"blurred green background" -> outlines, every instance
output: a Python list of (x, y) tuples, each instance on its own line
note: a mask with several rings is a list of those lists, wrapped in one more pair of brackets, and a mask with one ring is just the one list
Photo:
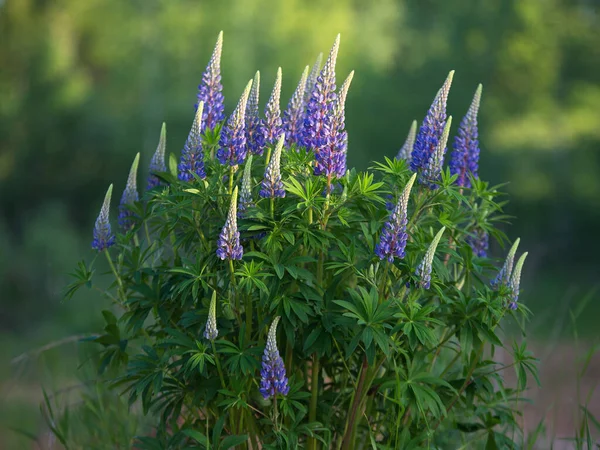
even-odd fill
[[(9, 361), (20, 353), (58, 339), (95, 329), (100, 299), (92, 295), (79, 296), (69, 303), (61, 303), (61, 292), (68, 279), (66, 275), (82, 256), (94, 257), (89, 247), (93, 223), (108, 184), (114, 182), (119, 197), (135, 152), (142, 151), (142, 168), (146, 168), (156, 147), (161, 121), (167, 121), (167, 150), (179, 154), (192, 121), (196, 91), (219, 31), (224, 30), (222, 70), (227, 113), (231, 111), (247, 80), (259, 69), (262, 76), (262, 104), (268, 97), (278, 65), (283, 68), (282, 108), (286, 105), (305, 65), (312, 64), (319, 51), (327, 53), (338, 31), (342, 36), (337, 72), (339, 83), (352, 68), (356, 72), (347, 103), (347, 125), (350, 136), (349, 164), (365, 169), (371, 160), (394, 155), (403, 142), (412, 119), (421, 120), (449, 70), (456, 70), (447, 110), (457, 120), (463, 116), (479, 81), (484, 85), (480, 122), (482, 178), (495, 183), (509, 182), (505, 189), (511, 195), (508, 213), (518, 218), (505, 230), (512, 239), (522, 236), (521, 250), (529, 250), (521, 297), (536, 313), (530, 331), (541, 338), (562, 333), (570, 309), (599, 283), (600, 175), (600, 11), (598, 0), (386, 0), (370, 1), (348, 0), (236, 0), (0, 0), (0, 343), (4, 346), (1, 379), (13, 379), (17, 373), (22, 390), (35, 385), (49, 366), (67, 375), (74, 366), (45, 357), (24, 370)], [(3, 393), (19, 399), (0, 413), (15, 418), (14, 411), (31, 411), (31, 391), (19, 396), (13, 382), (4, 384)], [(596, 334), (598, 306), (579, 323), (581, 334)], [(31, 429), (38, 419), (34, 414), (22, 414), (21, 426)], [(493, 244), (492, 252), (500, 258), (502, 250)]]

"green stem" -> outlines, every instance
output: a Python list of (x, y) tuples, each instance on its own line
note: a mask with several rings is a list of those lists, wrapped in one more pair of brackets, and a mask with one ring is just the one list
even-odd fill
[(352, 448), (354, 432), (354, 428), (359, 407), (363, 398), (363, 393), (368, 367), (368, 362), (366, 356), (364, 356), (362, 365), (359, 374), (359, 379), (356, 391), (354, 393), (352, 404), (350, 409), (350, 413), (347, 420), (345, 433), (342, 442), (341, 450), (348, 450)]
[(148, 226), (147, 222), (144, 222), (144, 226), (146, 238), (147, 240), (148, 246), (149, 248), (152, 244), (152, 240), (151, 240)]
[[(313, 422), (316, 420), (316, 416), (318, 396), (319, 375), (320, 369), (320, 362), (318, 357), (315, 352), (313, 355), (312, 367), (311, 382), (311, 396), (309, 410), (309, 422)], [(317, 446), (317, 441), (314, 437), (309, 437), (307, 443), (307, 448), (310, 450), (316, 450)]]
[(223, 374), (218, 355), (214, 341), (215, 340), (211, 340), (211, 344), (213, 351), (215, 362), (217, 368), (221, 383), (223, 389), (226, 389), (226, 386)]
[(384, 271), (381, 281), (380, 279), (379, 304), (383, 300), (385, 293), (387, 281), (388, 276), (391, 262), (387, 261), (386, 262)]
[(105, 253), (107, 259), (110, 267), (117, 281), (118, 287), (118, 294), (121, 300), (122, 304), (125, 304), (126, 300), (123, 284), (119, 274), (118, 273), (113, 263), (109, 253), (108, 249), (105, 249), (104, 253)]
[(235, 310), (235, 314), (238, 320), (239, 325), (241, 326), (241, 316), (240, 309), (239, 300), (238, 296), (236, 292), (235, 281), (235, 271), (233, 263), (233, 260), (230, 259), (229, 262), (231, 281), (230, 293), (233, 298), (233, 302)]
[(251, 297), (247, 294), (245, 302), (246, 325), (246, 331), (245, 335), (246, 337), (246, 341), (249, 341), (251, 339), (252, 331), (253, 318), (252, 301)]
[(274, 221), (274, 198), (270, 198), (270, 209), (271, 217)]
[(228, 191), (229, 195), (231, 195), (233, 191), (233, 184), (234, 170), (234, 166), (230, 166), (230, 170), (229, 181)]

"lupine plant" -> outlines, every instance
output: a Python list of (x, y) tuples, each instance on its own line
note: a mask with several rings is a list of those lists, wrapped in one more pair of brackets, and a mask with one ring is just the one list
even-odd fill
[[(398, 157), (385, 158), (364, 172), (346, 168), (347, 134), (344, 118), (346, 103), (351, 107), (350, 75), (337, 91), (335, 69), (340, 41), (339, 35), (322, 69), (319, 57), (310, 76), (306, 68), (280, 125), (279, 92), (283, 75), (280, 70), (267, 107), (260, 150), (250, 142), (257, 128), (259, 74), (248, 84), (234, 111), (227, 118), (219, 113), (222, 100), (218, 67), (222, 42), (221, 34), (202, 86), (193, 126), (187, 141), (172, 138), (169, 148), (184, 148), (180, 155), (171, 153), (165, 166), (165, 129), (150, 167), (148, 190), (138, 197), (125, 195), (128, 226), (115, 236), (112, 231), (110, 209), (112, 186), (108, 189), (93, 232), (93, 250), (106, 255), (113, 283), (103, 293), (114, 302), (114, 310), (102, 312), (107, 326), (93, 341), (98, 346), (98, 376), (154, 420), (152, 429), (139, 429), (131, 445), (139, 449), (226, 448), (263, 449), (288, 448), (326, 449), (513, 448), (521, 438), (517, 407), (529, 376), (536, 378), (535, 360), (520, 343), (510, 364), (494, 360), (494, 349), (504, 346), (502, 329), (511, 322), (522, 324), (530, 312), (518, 298), (526, 253), (517, 256), (518, 238), (500, 269), (498, 260), (487, 258), (487, 242), (491, 239), (504, 249), (509, 239), (497, 227), (506, 221), (501, 191), (478, 178), (477, 115), (481, 87), (455, 139), (453, 166), (445, 166), (446, 142), (455, 132), (445, 110), (453, 73), (449, 75), (417, 132), (415, 121)], [(94, 268), (101, 261), (82, 262), (67, 295), (84, 286), (102, 289)], [(507, 386), (503, 373), (516, 368), (517, 386)], [(136, 185), (130, 179), (126, 192)]]

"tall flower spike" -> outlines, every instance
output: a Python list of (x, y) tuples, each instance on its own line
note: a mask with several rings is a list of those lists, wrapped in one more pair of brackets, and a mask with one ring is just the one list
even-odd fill
[(304, 97), (306, 88), (309, 66), (306, 66), (302, 74), (299, 82), (293, 95), (288, 104), (287, 108), (284, 112), (283, 117), (283, 129), (286, 135), (286, 145), (290, 146), (293, 144), (300, 145), (302, 136), (304, 112)]
[(167, 168), (165, 162), (166, 138), (166, 124), (163, 122), (160, 135), (159, 142), (158, 146), (150, 162), (149, 170), (149, 174), (147, 184), (147, 190), (151, 189), (160, 185), (160, 179), (153, 173), (160, 172), (166, 172)]
[(407, 208), (411, 190), (417, 175), (413, 174), (404, 189), (397, 203), (388, 220), (384, 225), (380, 240), (374, 251), (381, 260), (386, 259), (390, 262), (394, 262), (394, 258), (404, 258), (406, 245), (408, 237), (406, 228), (408, 223)]
[(526, 251), (519, 259), (516, 264), (514, 271), (510, 279), (509, 286), (511, 292), (510, 296), (510, 300), (508, 305), (509, 309), (513, 310), (517, 310), (517, 303), (519, 295), (521, 273), (524, 262), (528, 254)]
[(325, 146), (329, 144), (333, 115), (334, 106), (336, 98), (336, 84), (335, 69), (340, 40), (340, 35), (338, 34), (331, 50), (328, 58), (320, 74), (317, 79), (308, 102), (304, 123), (303, 144), (306, 148), (314, 151), (316, 155)]
[(452, 116), (449, 116), (446, 123), (441, 137), (434, 153), (429, 160), (427, 165), (420, 175), (420, 182), (426, 185), (431, 189), (437, 189), (439, 180), (440, 180), (444, 158), (446, 151), (446, 146), (452, 121)]
[(246, 211), (254, 205), (252, 196), (251, 173), (251, 169), (253, 156), (251, 153), (246, 160), (242, 181), (242, 185), (240, 195), (238, 211), (238, 216), (242, 216)]
[(139, 200), (139, 197), (137, 189), (137, 174), (140, 156), (140, 153), (137, 153), (132, 164), (127, 181), (126, 186), (123, 192), (120, 203), (119, 208), (118, 222), (123, 231), (128, 231), (133, 225), (132, 218), (133, 214), (128, 207), (132, 205)]
[(202, 136), (201, 134), (204, 103), (201, 101), (196, 112), (192, 126), (183, 148), (178, 169), (178, 178), (183, 181), (190, 182), (194, 180), (194, 174), (202, 179), (206, 178), (204, 162), (204, 154), (202, 146)]
[(109, 220), (110, 204), (113, 186), (111, 183), (105, 195), (104, 201), (99, 214), (96, 220), (93, 232), (93, 237), (92, 248), (100, 252), (114, 245), (115, 241), (115, 237), (112, 232)]
[(497, 289), (501, 286), (508, 286), (512, 272), (514, 262), (514, 258), (520, 242), (520, 238), (517, 238), (508, 253), (503, 266), (495, 278), (490, 284), (493, 289)]
[(321, 66), (323, 57), (323, 53), (319, 53), (311, 70), (307, 78), (306, 87), (304, 95), (304, 108), (308, 104), (313, 90), (315, 86), (317, 79), (321, 70)]
[(241, 164), (245, 161), (247, 153), (245, 130), (245, 114), (247, 102), (252, 85), (252, 80), (250, 80), (247, 85), (234, 111), (227, 121), (222, 130), (219, 144), (220, 148), (217, 152), (217, 157), (222, 165), (226, 165), (235, 166)]
[(274, 145), (282, 132), (282, 123), (280, 107), (280, 101), (282, 77), (281, 67), (278, 67), (275, 83), (270, 97), (265, 109), (265, 118), (262, 122), (261, 130), (264, 138), (264, 145)]
[(442, 227), (438, 232), (431, 243), (422, 261), (418, 267), (415, 273), (420, 277), (419, 286), (425, 289), (429, 289), (431, 281), (432, 264), (436, 249), (441, 238), (445, 230), (445, 227)]
[(401, 159), (405, 160), (409, 165), (411, 161), (411, 156), (413, 149), (415, 141), (416, 135), (417, 122), (418, 121), (414, 120), (411, 125), (410, 129), (404, 144), (397, 154), (396, 159), (401, 160)]
[(259, 195), (264, 198), (281, 198), (285, 197), (285, 192), (280, 171), (280, 163), (282, 150), (285, 139), (285, 135), (282, 133), (279, 138), (274, 152), (267, 166), (265, 173), (265, 177), (261, 184), (261, 188)]
[(241, 260), (243, 255), (243, 248), (240, 243), (240, 236), (237, 224), (237, 203), (238, 189), (236, 185), (232, 194), (229, 212), (224, 226), (219, 236), (216, 254), (222, 260)]
[(204, 337), (209, 340), (214, 341), (218, 336), (218, 332), (216, 318), (216, 291), (213, 292), (209, 308), (209, 313), (204, 334)]
[(467, 113), (461, 122), (453, 146), (454, 150), (452, 153), (449, 165), (451, 173), (458, 176), (456, 184), (463, 187), (471, 187), (471, 183), (469, 178), (469, 174), (473, 175), (476, 179), (478, 176), (478, 164), (480, 151), (479, 146), (477, 116), (480, 104), (482, 89), (482, 85), (479, 84)]
[(476, 228), (472, 233), (472, 235), (467, 236), (466, 241), (470, 246), (472, 248), (473, 254), (479, 257), (486, 257), (489, 244), (489, 234), (481, 228)]
[(261, 378), (259, 390), (265, 400), (278, 394), (287, 395), (289, 391), (288, 380), (284, 364), (277, 347), (276, 337), (277, 327), (280, 317), (278, 316), (273, 321), (269, 330), (266, 344), (262, 360)]
[[(447, 99), (454, 73), (452, 70), (448, 76), (442, 87), (438, 92), (423, 121), (415, 141), (411, 157), (410, 167), (415, 173), (426, 169), (438, 146), (439, 141), (442, 135), (446, 119), (446, 107)], [(422, 182), (420, 177), (418, 182)]]
[(246, 137), (248, 148), (252, 154), (262, 154), (264, 149), (264, 139), (261, 128), (261, 120), (259, 116), (259, 104), (260, 82), (260, 72), (257, 71), (253, 80), (252, 85), (247, 104), (246, 111)]
[(202, 82), (198, 87), (199, 91), (197, 95), (197, 101), (196, 108), (199, 108), (200, 102), (204, 102), (204, 108), (202, 118), (202, 132), (206, 129), (213, 130), (217, 124), (225, 119), (224, 110), (224, 98), (222, 93), (221, 74), (220, 67), (223, 39), (223, 32), (221, 31), (219, 35), (209, 63), (202, 77)]

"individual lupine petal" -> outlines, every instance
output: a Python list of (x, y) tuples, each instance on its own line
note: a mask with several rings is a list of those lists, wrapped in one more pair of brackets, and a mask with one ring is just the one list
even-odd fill
[(132, 205), (139, 200), (139, 197), (137, 189), (137, 174), (140, 156), (140, 153), (137, 153), (132, 164), (127, 181), (126, 186), (123, 192), (120, 203), (119, 208), (118, 222), (120, 226), (124, 231), (128, 231), (133, 226), (132, 219), (133, 214), (128, 207)]
[(241, 216), (250, 208), (254, 205), (252, 196), (251, 173), (251, 169), (253, 156), (251, 153), (246, 160), (242, 181), (242, 185), (240, 195), (238, 211), (238, 215)]
[(159, 141), (159, 143), (155, 152), (150, 162), (149, 170), (149, 174), (147, 184), (147, 190), (151, 189), (160, 185), (160, 179), (153, 173), (158, 172), (166, 172), (167, 168), (165, 162), (166, 138), (166, 125), (163, 121)]
[(206, 178), (204, 162), (204, 152), (202, 146), (202, 136), (201, 134), (204, 103), (201, 101), (196, 112), (192, 126), (183, 148), (178, 169), (178, 178), (183, 181), (190, 182), (195, 179), (194, 174), (202, 179)]
[(253, 81), (251, 79), (246, 86), (240, 99), (234, 111), (227, 121), (222, 130), (219, 144), (220, 148), (217, 152), (217, 157), (222, 165), (227, 165), (234, 166), (244, 163), (247, 153), (245, 130), (245, 114), (247, 102)]
[(411, 190), (417, 175), (413, 174), (404, 189), (397, 203), (388, 220), (384, 225), (380, 240), (374, 251), (381, 260), (386, 259), (390, 262), (394, 262), (394, 258), (404, 258), (406, 245), (408, 237), (406, 228), (408, 221), (407, 208)]
[(316, 82), (321, 70), (322, 59), (323, 57), (323, 53), (319, 53), (313, 66), (307, 78), (306, 87), (304, 95), (304, 106), (306, 107), (310, 99), (313, 90), (315, 86)]
[(329, 144), (333, 117), (333, 113), (336, 96), (335, 90), (336, 86), (335, 68), (340, 40), (339, 33), (331, 50), (328, 58), (319, 76), (318, 76), (307, 105), (306, 115), (304, 121), (303, 144), (306, 148), (314, 151), (316, 155), (325, 146)]
[(264, 198), (281, 198), (285, 197), (285, 192), (283, 183), (281, 178), (280, 165), (281, 155), (285, 138), (284, 133), (281, 133), (274, 152), (267, 166), (265, 173), (265, 177), (261, 184), (261, 188), (259, 195)]
[(206, 129), (213, 130), (218, 123), (224, 120), (224, 98), (222, 92), (221, 75), (220, 66), (222, 50), (223, 36), (222, 30), (219, 35), (209, 63), (202, 77), (202, 82), (198, 87), (199, 91), (197, 95), (197, 101), (196, 108), (199, 107), (200, 102), (204, 102), (204, 108), (202, 118), (202, 125), (201, 132)]
[(243, 248), (240, 243), (240, 236), (237, 224), (237, 203), (238, 189), (236, 185), (232, 194), (230, 207), (226, 221), (226, 222), (219, 236), (216, 254), (222, 260), (241, 260), (243, 255)]
[(528, 254), (526, 251), (519, 259), (516, 264), (513, 272), (510, 278), (509, 286), (511, 294), (510, 295), (510, 300), (508, 305), (509, 309), (513, 310), (517, 310), (517, 303), (519, 295), (521, 273), (524, 262)]
[(413, 149), (415, 141), (416, 135), (417, 122), (418, 121), (414, 120), (411, 125), (410, 129), (404, 144), (397, 154), (396, 159), (401, 160), (401, 159), (405, 160), (409, 165), (411, 161), (411, 156)]
[(467, 113), (461, 122), (453, 146), (454, 150), (452, 153), (449, 165), (450, 169), (452, 175), (458, 175), (456, 182), (457, 185), (465, 187), (471, 187), (471, 183), (469, 178), (469, 174), (473, 175), (476, 179), (478, 176), (478, 164), (480, 151), (479, 146), (478, 135), (477, 116), (480, 104), (482, 89), (482, 85), (479, 84)]
[(438, 232), (431, 243), (422, 261), (418, 267), (415, 273), (420, 277), (419, 286), (425, 289), (429, 289), (431, 281), (432, 264), (436, 249), (441, 238), (445, 230), (445, 227), (442, 227)]
[(209, 340), (214, 341), (218, 336), (218, 332), (216, 318), (216, 291), (213, 292), (209, 308), (209, 313), (204, 333), (204, 337)]
[(309, 66), (306, 66), (301, 76), (301, 78), (293, 95), (288, 104), (287, 108), (284, 112), (283, 117), (283, 127), (286, 137), (286, 145), (290, 146), (294, 144), (300, 145), (303, 129), (304, 107), (304, 97), (306, 88)]
[(411, 156), (411, 160), (410, 167), (414, 172), (421, 171), (426, 169), (430, 160), (438, 147), (438, 143), (442, 135), (446, 119), (446, 109), (447, 99), (454, 73), (452, 70), (448, 76), (442, 87), (438, 92), (423, 121), (416, 138)]
[(282, 123), (280, 107), (280, 101), (282, 77), (281, 67), (278, 67), (275, 83), (271, 95), (265, 108), (265, 118), (262, 122), (261, 129), (264, 141), (264, 145), (270, 145), (274, 144), (282, 133)]
[(470, 246), (472, 248), (473, 254), (479, 257), (486, 257), (489, 244), (489, 234), (481, 228), (478, 228), (473, 231), (472, 235), (467, 236), (466, 241)]
[(287, 395), (289, 391), (288, 380), (284, 364), (277, 347), (276, 337), (277, 327), (280, 317), (278, 316), (273, 321), (269, 330), (266, 344), (262, 360), (261, 378), (259, 390), (265, 400), (278, 394)]
[(520, 238), (517, 238), (508, 253), (503, 266), (495, 278), (490, 284), (493, 289), (497, 289), (501, 286), (508, 286), (512, 272), (514, 261), (514, 257), (518, 248), (520, 242)]
[(92, 248), (100, 252), (115, 244), (115, 237), (112, 232), (109, 220), (110, 204), (113, 186), (111, 183), (107, 191), (99, 214), (96, 220), (93, 232), (93, 237)]
[(452, 121), (452, 116), (449, 116), (446, 123), (441, 137), (437, 144), (436, 150), (429, 160), (427, 166), (420, 174), (419, 179), (421, 183), (426, 185), (431, 189), (437, 189), (439, 180), (440, 180), (444, 158), (446, 151), (446, 146)]
[(260, 80), (260, 72), (257, 71), (253, 80), (252, 85), (247, 104), (246, 111), (246, 139), (248, 148), (252, 154), (257, 154), (262, 155), (264, 148), (264, 137), (261, 128), (261, 120), (259, 116), (259, 102)]

